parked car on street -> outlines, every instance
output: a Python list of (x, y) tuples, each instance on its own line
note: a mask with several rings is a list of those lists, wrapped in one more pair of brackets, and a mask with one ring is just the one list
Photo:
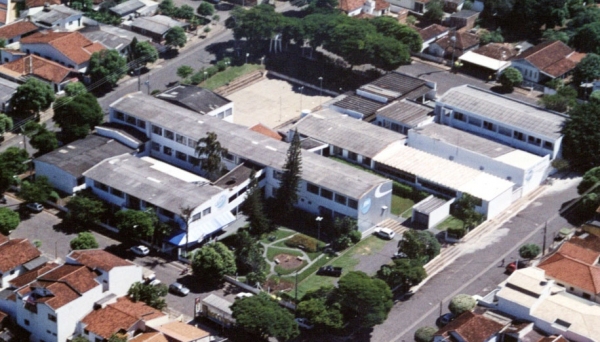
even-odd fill
[(299, 327), (302, 328), (309, 330), (314, 328), (314, 325), (310, 324), (310, 322), (305, 318), (296, 318), (295, 320)]
[(149, 254), (150, 252), (149, 248), (145, 246), (141, 245), (137, 246), (135, 246), (130, 248), (131, 251), (135, 254), (141, 256), (145, 256)]
[(247, 297), (251, 297), (254, 295), (251, 293), (245, 292), (242, 292), (238, 293), (235, 297), (236, 301), (238, 299), (249, 298)]
[(403, 252), (398, 251), (398, 252), (395, 253), (392, 257), (392, 259), (404, 259), (409, 257)]
[(342, 267), (325, 266), (321, 267), (320, 267), (317, 273), (317, 275), (321, 275), (339, 277), (341, 276), (343, 268)]
[(455, 317), (453, 313), (446, 313), (438, 318), (436, 321), (436, 325), (441, 328), (445, 326), (452, 321)]
[(376, 229), (375, 227), (374, 234), (375, 234), (382, 238), (387, 239), (393, 239), (395, 235), (395, 232), (388, 228), (384, 228), (378, 227)]
[(144, 278), (145, 284), (156, 286), (160, 284), (161, 284), (161, 280), (157, 279), (155, 274), (153, 273), (145, 277)]
[(183, 296), (187, 296), (188, 295), (190, 291), (188, 288), (181, 284), (177, 282), (176, 282), (169, 285), (169, 291), (176, 294)]
[(31, 212), (38, 213), (42, 212), (44, 208), (40, 203), (34, 202), (32, 203), (27, 203), (25, 207)]
[(529, 265), (528, 264), (526, 261), (520, 260), (519, 259), (518, 263), (514, 261), (508, 264), (505, 269), (507, 274), (512, 274), (515, 270), (525, 268)]

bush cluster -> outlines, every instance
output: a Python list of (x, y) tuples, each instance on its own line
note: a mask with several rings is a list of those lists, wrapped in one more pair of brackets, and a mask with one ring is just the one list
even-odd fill
[(453, 228), (448, 228), (447, 233), (457, 238), (458, 239), (460, 239), (466, 235), (467, 231), (464, 227), (451, 227)]
[(318, 240), (309, 236), (302, 234), (297, 234), (292, 237), (286, 240), (285, 244), (289, 247), (297, 248), (300, 245), (304, 246), (304, 249), (309, 252), (314, 252), (318, 251), (319, 245)]
[(408, 198), (416, 202), (418, 202), (430, 195), (424, 191), (420, 191), (413, 187), (397, 182), (393, 182), (393, 194), (404, 198)]

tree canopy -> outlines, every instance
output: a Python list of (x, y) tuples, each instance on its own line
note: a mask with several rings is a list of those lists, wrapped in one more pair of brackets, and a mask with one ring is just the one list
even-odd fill
[(207, 132), (206, 136), (198, 140), (195, 151), (202, 169), (207, 172), (208, 176), (211, 180), (215, 180), (218, 177), (221, 170), (221, 165), (222, 157), (228, 153), (227, 148), (223, 147), (219, 141), (216, 133), (212, 132)]
[(581, 27), (577, 31), (573, 37), (571, 42), (572, 46), (578, 50), (578, 51), (596, 53), (600, 53), (599, 47), (600, 45), (600, 22), (592, 22)]
[(21, 185), (19, 196), (24, 199), (26, 203), (37, 202), (41, 203), (49, 200), (54, 191), (52, 186), (48, 180), (48, 178), (44, 176), (37, 176), (34, 182), (24, 181)]
[(259, 236), (267, 232), (271, 229), (271, 225), (264, 211), (263, 198), (262, 190), (259, 187), (253, 173), (249, 186), (249, 190), (241, 207), (242, 211), (247, 217), (250, 227), (250, 233), (254, 235)]
[(115, 214), (116, 226), (119, 230), (119, 233), (125, 236), (135, 239), (147, 239), (152, 237), (154, 233), (154, 222), (151, 215), (145, 211), (133, 210), (120, 210)]
[(167, 45), (174, 47), (180, 47), (178, 48), (184, 47), (187, 41), (187, 38), (184, 29), (178, 26), (176, 26), (169, 29), (165, 36), (165, 41)]
[(156, 285), (146, 284), (139, 282), (134, 282), (128, 291), (128, 296), (135, 302), (141, 301), (154, 308), (160, 310), (166, 308), (167, 304), (164, 297), (168, 294), (168, 289), (166, 285), (162, 284)]
[(392, 265), (382, 265), (380, 269), (377, 273), (377, 277), (383, 280), (392, 288), (400, 285), (404, 291), (408, 290), (411, 286), (417, 285), (427, 277), (427, 274), (421, 261), (417, 259), (395, 259)]
[(536, 244), (525, 244), (519, 248), (519, 256), (525, 259), (532, 259), (539, 255), (541, 251), (541, 248)]
[(600, 55), (594, 53), (590, 53), (583, 58), (576, 66), (573, 71), (573, 83), (576, 87), (580, 87), (581, 84), (591, 82), (599, 78), (600, 78)]
[[(254, 237), (249, 234), (247, 230), (239, 230), (235, 237), (235, 243), (236, 247), (235, 251), (236, 263), (238, 271), (243, 274), (252, 272), (256, 274), (264, 273), (267, 268), (267, 264), (263, 256), (264, 247)], [(252, 282), (251, 285), (255, 285)]]
[(364, 328), (369, 328), (382, 323), (387, 319), (387, 316), (393, 305), (392, 297), (392, 293), (388, 285), (383, 280), (371, 278), (363, 272), (352, 271), (343, 276), (339, 280), (336, 295), (341, 306), (341, 310), (349, 317), (356, 318), (360, 326)]
[(16, 229), (20, 222), (19, 214), (9, 208), (3, 207), (0, 210), (0, 233), (4, 235), (9, 235), (10, 231)]
[(504, 90), (509, 91), (513, 91), (514, 87), (519, 86), (523, 81), (523, 77), (520, 71), (513, 67), (509, 67), (504, 70), (500, 76), (499, 80)]
[(13, 122), (12, 118), (6, 115), (7, 114), (0, 113), (0, 138), (5, 132), (9, 131), (13, 129)]
[(75, 238), (70, 241), (70, 245), (71, 249), (75, 250), (92, 249), (98, 248), (98, 244), (94, 236), (91, 232), (79, 232), (76, 238)]
[(90, 93), (83, 93), (71, 98), (67, 97), (62, 99), (55, 104), (54, 111), (54, 121), (61, 127), (61, 131), (65, 139), (70, 141), (86, 137), (92, 129), (103, 121), (103, 112), (96, 97)]
[(434, 327), (429, 326), (425, 326), (418, 329), (417, 329), (414, 336), (415, 342), (433, 342), (435, 333), (439, 330), (438, 329)]
[(556, 111), (561, 112), (566, 112), (576, 104), (577, 91), (573, 87), (569, 86), (562, 86), (557, 90), (556, 94), (546, 94), (541, 97), (540, 103), (547, 109)]
[(8, 147), (4, 152), (0, 153), (0, 170), (5, 171), (11, 176), (18, 175), (24, 173), (27, 169), (26, 161), (30, 158), (26, 150), (16, 147)]
[(133, 57), (136, 61), (138, 65), (143, 66), (149, 63), (154, 63), (158, 58), (158, 50), (149, 42), (145, 41), (136, 43), (133, 49)]
[(294, 320), (294, 316), (286, 309), (282, 307), (265, 293), (261, 293), (254, 296), (238, 300), (231, 306), (232, 314), (235, 319), (237, 324), (249, 333), (264, 339), (269, 337), (273, 337), (281, 341), (287, 341), (299, 335), (298, 326)]
[(201, 16), (206, 17), (211, 16), (213, 15), (215, 10), (213, 5), (207, 2), (203, 1), (204, 2), (201, 2), (197, 9), (197, 13)]
[(90, 76), (93, 83), (98, 82), (102, 80), (112, 87), (116, 86), (118, 80), (126, 74), (127, 68), (126, 59), (120, 56), (119, 52), (117, 50), (109, 49), (95, 52), (91, 55), (87, 71)]
[(277, 213), (281, 218), (287, 217), (293, 210), (294, 206), (298, 200), (298, 189), (302, 171), (302, 153), (300, 145), (300, 137), (296, 129), (288, 149), (286, 162), (283, 168), (283, 173), (280, 180), (280, 185), (276, 193)]
[(16, 93), (12, 96), (11, 103), (14, 111), (20, 113), (25, 113), (29, 115), (38, 115), (40, 111), (47, 110), (55, 99), (55, 95), (52, 87), (48, 84), (31, 77), (25, 83), (17, 87)]
[[(584, 193), (590, 189), (593, 186), (600, 182), (600, 167), (594, 167), (585, 172), (580, 183), (577, 188), (578, 192), (580, 195)], [(600, 193), (600, 190), (595, 191)]]
[(192, 261), (192, 267), (194, 274), (200, 276), (203, 280), (217, 282), (220, 280), (223, 275), (233, 275), (237, 271), (234, 253), (225, 245), (221, 242), (217, 242), (204, 245), (193, 254)]
[(41, 124), (41, 125), (34, 121), (29, 121), (24, 127), (24, 134), (30, 138), (30, 143), (32, 147), (38, 150), (38, 154), (44, 154), (54, 150), (54, 149), (58, 148), (58, 140), (55, 133), (51, 131), (46, 128), (46, 123)]
[(474, 309), (477, 303), (475, 299), (471, 295), (465, 294), (459, 294), (452, 298), (449, 304), (448, 308), (456, 317), (467, 311), (470, 311)]
[(596, 153), (589, 153), (589, 151), (600, 151), (600, 104), (595, 102), (578, 104), (569, 111), (569, 115), (562, 129), (564, 136), (562, 145), (563, 147), (563, 156), (570, 164), (574, 168), (581, 171), (585, 171), (589, 169), (600, 165), (600, 154)]
[(476, 206), (478, 206), (478, 199), (468, 194), (464, 193), (454, 204), (453, 211), (454, 216), (463, 221), (465, 228), (471, 228), (475, 226), (480, 223), (483, 219), (483, 215), (476, 211)]
[(87, 89), (83, 83), (79, 82), (70, 82), (65, 86), (64, 90), (66, 95), (70, 97), (74, 97), (81, 94), (89, 92), (87, 90)]
[(433, 234), (429, 231), (409, 230), (403, 234), (403, 238), (398, 243), (399, 252), (406, 254), (409, 259), (414, 259), (418, 260), (423, 264), (436, 257), (440, 252), (441, 246)]
[(106, 210), (104, 203), (85, 191), (77, 193), (67, 204), (66, 207), (69, 210), (65, 219), (65, 223), (71, 228), (77, 231), (88, 230), (95, 224), (99, 223)]
[(296, 314), (301, 317), (307, 318), (312, 324), (330, 329), (339, 329), (343, 326), (344, 322), (343, 316), (340, 310), (340, 305), (336, 303), (329, 304), (325, 299), (319, 298), (313, 298), (301, 301), (296, 308)]

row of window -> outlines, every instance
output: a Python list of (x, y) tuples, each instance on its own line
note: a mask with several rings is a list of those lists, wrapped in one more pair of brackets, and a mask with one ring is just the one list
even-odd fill
[(167, 139), (172, 140), (184, 146), (187, 146), (192, 148), (196, 148), (197, 141), (179, 134), (174, 133), (174, 132), (160, 127), (152, 124), (152, 133), (157, 135), (161, 135)]
[[(357, 162), (358, 162), (358, 154), (354, 152), (348, 151), (347, 154), (346, 158), (352, 161)], [(342, 148), (335, 146), (333, 146), (333, 155), (344, 157)], [(364, 156), (362, 156), (362, 163), (368, 166), (370, 166), (371, 162), (371, 159)]]
[(153, 141), (151, 145), (152, 150), (156, 152), (160, 152), (168, 156), (174, 156), (178, 159), (182, 161), (187, 162), (193, 165), (199, 165), (199, 159), (195, 157), (173, 149), (167, 146), (163, 146), (160, 144)]
[(203, 211), (196, 214), (192, 216), (192, 222), (196, 221), (200, 219), (205, 216), (209, 215), (211, 212), (211, 207), (209, 207), (203, 210)]
[(502, 135), (516, 139), (520, 141), (526, 142), (532, 145), (541, 146), (545, 149), (550, 150), (554, 149), (553, 143), (548, 141), (543, 141), (539, 138), (533, 136), (529, 136), (521, 132), (514, 130), (514, 131), (506, 127), (498, 125), (488, 121), (482, 120), (476, 117), (468, 116), (463, 113), (458, 112), (454, 112), (454, 119), (464, 122), (477, 127), (482, 127), (485, 129), (493, 132), (497, 132)]
[(324, 188), (320, 188), (320, 187), (312, 183), (306, 182), (307, 191), (313, 194), (318, 195), (329, 200), (332, 200), (339, 204), (345, 205), (353, 209), (358, 209), (358, 201), (354, 199), (338, 194)]
[(230, 108), (226, 110), (217, 114), (216, 117), (220, 119), (222, 119), (228, 117), (232, 115), (232, 109)]
[(115, 112), (115, 117), (116, 119), (127, 123), (133, 126), (140, 127), (138, 128), (145, 129), (146, 127), (146, 122), (143, 120), (137, 119), (137, 118), (123, 113), (118, 111)]
[[(94, 180), (94, 187), (102, 191), (109, 193), (114, 196), (122, 198), (125, 198), (125, 194), (121, 191), (114, 188), (110, 187), (105, 184), (98, 181)], [(175, 214), (167, 210), (158, 207), (159, 214), (172, 219), (175, 217)], [(133, 202), (137, 200), (134, 196), (130, 196), (130, 202)], [(139, 205), (135, 205), (133, 209), (140, 209)], [(209, 212), (210, 214), (210, 207)]]

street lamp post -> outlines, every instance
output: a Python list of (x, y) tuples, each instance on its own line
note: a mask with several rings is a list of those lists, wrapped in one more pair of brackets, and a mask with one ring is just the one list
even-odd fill
[(302, 98), (303, 94), (304, 86), (303, 86), (298, 89), (301, 91), (300, 104), (300, 110), (302, 113)]
[(316, 219), (318, 226), (318, 240), (320, 240), (320, 230), (321, 222), (323, 219), (323, 217), (319, 216), (317, 216)]
[(320, 82), (320, 96), (322, 96), (323, 84), (323, 77), (319, 77), (318, 79)]
[(249, 53), (246, 53), (246, 57), (245, 55), (246, 59), (245, 62), (247, 65), (248, 61)]

